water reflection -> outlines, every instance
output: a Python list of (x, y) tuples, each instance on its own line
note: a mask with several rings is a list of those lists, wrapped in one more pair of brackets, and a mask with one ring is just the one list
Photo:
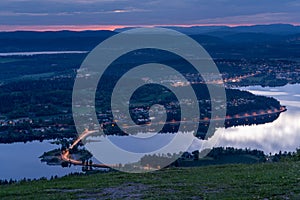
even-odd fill
[(42, 142), (35, 141), (35, 142), (26, 143), (0, 144), (0, 157), (1, 161), (0, 172), (0, 179), (14, 179), (31, 178), (31, 179), (36, 178), (45, 177), (49, 178), (56, 175), (61, 176), (68, 174), (72, 172), (80, 172), (82, 167), (77, 167), (73, 166), (70, 168), (63, 168), (60, 166), (49, 166), (41, 162), (39, 158), (44, 152), (58, 148), (57, 145), (50, 144), (50, 141), (46, 141)]
[(241, 88), (244, 90), (246, 90), (258, 95), (270, 96), (275, 98), (279, 100), (281, 104), (287, 106), (287, 112), (281, 113), (280, 117), (274, 122), (261, 125), (246, 126), (240, 127), (234, 127), (226, 129), (225, 133), (220, 135), (217, 146), (229, 146), (239, 148), (247, 148), (263, 150), (266, 153), (272, 152), (273, 153), (280, 151), (295, 151), (295, 149), (300, 147), (300, 133), (299, 135), (300, 125), (299, 121), (300, 119), (300, 97), (299, 93), (300, 89), (300, 84), (294, 85), (287, 85), (283, 87), (269, 88), (263, 88), (259, 86)]

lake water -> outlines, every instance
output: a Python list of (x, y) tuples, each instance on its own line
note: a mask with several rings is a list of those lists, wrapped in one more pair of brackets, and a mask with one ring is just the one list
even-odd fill
[[(278, 119), (271, 123), (259, 125), (233, 127), (216, 133), (217, 139), (215, 146), (227, 146), (239, 148), (247, 148), (263, 150), (265, 153), (283, 151), (293, 151), (300, 146), (300, 125), (299, 121), (300, 117), (300, 84), (294, 85), (287, 85), (283, 87), (269, 88), (263, 88), (259, 86), (254, 86), (242, 88), (244, 90), (248, 90), (255, 94), (274, 97), (280, 101), (282, 105), (287, 106), (287, 111), (281, 114)], [(0, 179), (13, 179), (32, 178), (49, 177), (57, 175), (62, 176), (74, 172), (81, 172), (81, 166), (73, 166), (70, 168), (63, 168), (59, 166), (48, 166), (44, 163), (41, 163), (39, 157), (45, 152), (58, 148), (58, 146), (51, 144), (48, 140), (41, 143), (39, 142), (7, 144), (0, 144), (0, 157), (1, 161), (0, 170)], [(189, 150), (200, 148), (199, 143), (194, 143)], [(125, 138), (119, 138), (121, 142)], [(117, 136), (114, 140), (118, 140)]]
[(68, 174), (72, 172), (81, 172), (81, 166), (73, 166), (70, 168), (63, 168), (60, 166), (49, 166), (44, 163), (41, 163), (39, 157), (45, 152), (58, 148), (58, 146), (50, 143), (50, 141), (38, 142), (40, 141), (35, 141), (28, 143), (0, 144), (0, 157), (1, 161), (0, 170), (0, 179), (10, 179), (10, 178), (19, 180), (25, 177), (33, 179), (34, 178), (46, 177), (49, 178), (56, 175), (61, 176)]
[(16, 52), (0, 53), (1, 58), (2, 57), (11, 56), (27, 56), (40, 55), (44, 55), (61, 54), (84, 54), (89, 52), (87, 51), (43, 51), (41, 52)]
[(218, 146), (230, 146), (240, 148), (245, 148), (258, 149), (262, 150), (266, 153), (274, 153), (280, 151), (294, 151), (300, 147), (300, 122), (299, 124), (300, 116), (300, 87), (299, 83), (294, 85), (287, 85), (282, 87), (270, 88), (271, 87), (264, 88), (257, 86), (242, 88), (240, 89), (246, 90), (258, 95), (268, 96), (273, 97), (280, 101), (281, 105), (287, 106), (287, 112), (281, 113), (278, 119), (271, 123), (264, 124), (260, 125), (246, 126), (242, 126), (230, 128), (226, 129), (224, 134), (220, 137), (219, 141)]

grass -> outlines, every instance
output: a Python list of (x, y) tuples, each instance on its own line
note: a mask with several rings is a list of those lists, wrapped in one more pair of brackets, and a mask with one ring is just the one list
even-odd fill
[(300, 199), (300, 162), (285, 162), (283, 163), (273, 163), (246, 165), (226, 165), (212, 166), (193, 168), (175, 168), (158, 171), (153, 173), (139, 174), (129, 174), (118, 172), (64, 177), (52, 180), (42, 180), (30, 182), (17, 183), (12, 185), (8, 185), (0, 186), (0, 199), (4, 200), (7, 199)]

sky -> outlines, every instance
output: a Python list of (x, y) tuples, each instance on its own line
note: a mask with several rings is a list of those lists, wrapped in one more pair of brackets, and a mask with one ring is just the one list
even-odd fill
[(80, 30), (89, 29), (93, 30), (102, 29), (110, 30), (127, 26), (148, 26), (171, 25), (191, 26), (196, 25), (227, 25), (231, 26), (261, 24), (288, 23), (297, 25), (300, 24), (300, 0), (0, 0), (0, 30), (27, 29), (41, 30), (64, 29)]

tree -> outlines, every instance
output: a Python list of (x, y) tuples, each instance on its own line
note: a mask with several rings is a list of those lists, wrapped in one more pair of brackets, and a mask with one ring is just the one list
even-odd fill
[(199, 160), (199, 150), (196, 150), (192, 152), (194, 160), (196, 161)]

